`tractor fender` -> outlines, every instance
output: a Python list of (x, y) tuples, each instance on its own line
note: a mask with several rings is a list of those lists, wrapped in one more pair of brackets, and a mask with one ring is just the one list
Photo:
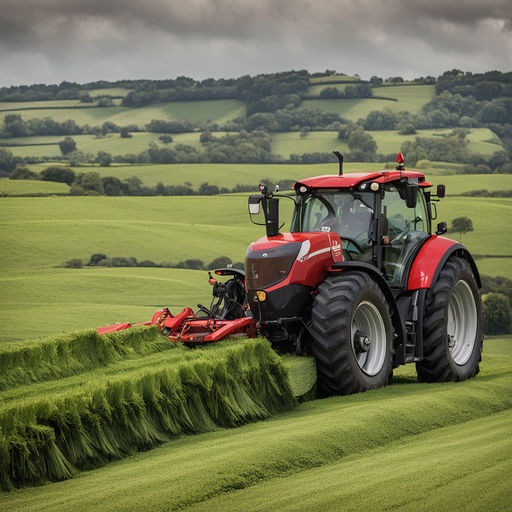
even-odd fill
[(358, 261), (342, 261), (331, 266), (329, 270), (331, 272), (337, 272), (345, 270), (354, 270), (367, 273), (378, 285), (383, 293), (389, 306), (392, 321), (397, 337), (395, 344), (397, 345), (405, 343), (405, 334), (398, 306), (392, 291), (388, 284), (380, 272), (373, 265)]
[(425, 242), (416, 256), (409, 275), (407, 287), (409, 291), (419, 289), (427, 288), (432, 288), (436, 282), (448, 258), (454, 255), (461, 257), (467, 260), (471, 267), (477, 283), (480, 288), (482, 286), (478, 269), (474, 260), (467, 248), (460, 243), (446, 238), (434, 235)]

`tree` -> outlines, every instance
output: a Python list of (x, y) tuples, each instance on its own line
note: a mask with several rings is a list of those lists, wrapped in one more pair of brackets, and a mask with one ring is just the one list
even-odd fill
[(71, 137), (65, 137), (65, 139), (59, 142), (59, 146), (61, 151), (63, 155), (66, 155), (76, 150), (76, 144), (73, 138)]
[(121, 138), (131, 138), (132, 136), (132, 135), (129, 131), (128, 127), (121, 127), (120, 130), (120, 134)]
[(16, 160), (13, 156), (12, 152), (10, 150), (6, 149), (0, 147), (0, 171), (4, 171), (5, 173), (9, 173), (15, 169), (16, 165)]
[(115, 177), (107, 176), (102, 178), (102, 182), (105, 195), (112, 196), (119, 196), (124, 194), (124, 186), (120, 179)]
[(370, 134), (361, 129), (356, 129), (351, 132), (348, 140), (348, 144), (351, 151), (354, 155), (356, 161), (374, 161), (377, 149), (377, 144)]
[(39, 176), (34, 172), (25, 167), (21, 167), (17, 166), (10, 176), (10, 179), (27, 180), (35, 180), (39, 179)]
[(50, 181), (64, 183), (70, 185), (74, 182), (75, 178), (75, 173), (71, 168), (63, 166), (50, 166), (41, 171), (40, 175), (40, 179), (44, 181)]
[(489, 293), (483, 296), (484, 316), (484, 332), (487, 334), (506, 334), (511, 332), (512, 312), (509, 301), (506, 296), (500, 293)]
[(86, 194), (93, 195), (99, 195), (104, 193), (103, 185), (102, 180), (98, 172), (88, 172), (86, 173), (80, 173), (76, 178), (73, 184), (73, 187), (80, 187)]
[(451, 229), (456, 232), (459, 232), (461, 237), (466, 233), (474, 230), (472, 222), (470, 218), (463, 216), (465, 217), (458, 217), (453, 220)]
[(92, 254), (88, 263), (87, 262), (87, 266), (93, 266), (97, 265), (100, 261), (107, 259), (107, 257), (105, 254), (99, 253), (94, 253), (96, 254)]
[(213, 260), (207, 267), (207, 269), (225, 268), (229, 264), (231, 264), (231, 259), (225, 256), (221, 256)]
[(100, 166), (103, 167), (109, 167), (112, 162), (112, 155), (109, 153), (103, 151), (99, 151), (96, 159)]

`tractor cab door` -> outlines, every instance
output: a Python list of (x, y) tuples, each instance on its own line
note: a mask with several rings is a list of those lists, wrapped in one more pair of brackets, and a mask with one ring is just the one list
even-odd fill
[(408, 208), (405, 200), (396, 187), (390, 185), (385, 187), (385, 193), (382, 203), (382, 210), (387, 219), (387, 233), (384, 233), (385, 241), (383, 246), (385, 270), (384, 275), (390, 286), (400, 287), (404, 272), (419, 245), (429, 236), (429, 221), (424, 193), (419, 190), (417, 203), (414, 208)]

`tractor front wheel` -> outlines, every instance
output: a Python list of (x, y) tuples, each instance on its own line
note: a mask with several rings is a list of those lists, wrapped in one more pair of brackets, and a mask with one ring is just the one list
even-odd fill
[(427, 292), (423, 325), (423, 359), (416, 364), (418, 380), (424, 382), (440, 382), (465, 380), (478, 374), (483, 341), (481, 300), (478, 291), (478, 287), (469, 263), (464, 259), (452, 256), (444, 266), (434, 286)]
[(344, 271), (329, 277), (320, 285), (313, 305), (311, 331), (313, 337), (312, 350), (317, 366), (318, 385), (321, 392), (328, 395), (336, 394), (345, 395), (380, 387), (387, 384), (392, 371), (392, 330), (389, 309), (384, 296), (378, 285), (366, 273), (349, 271)]

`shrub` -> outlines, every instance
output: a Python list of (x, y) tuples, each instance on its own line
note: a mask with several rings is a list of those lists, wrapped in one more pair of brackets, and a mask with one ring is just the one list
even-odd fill
[(484, 332), (487, 334), (507, 334), (511, 332), (512, 312), (509, 301), (506, 296), (500, 293), (495, 293), (491, 292), (483, 297), (484, 315)]
[(92, 254), (88, 263), (87, 262), (87, 266), (94, 266), (98, 264), (101, 260), (107, 259), (107, 257), (105, 254), (99, 253), (94, 253), (96, 254)]
[(40, 179), (44, 181), (48, 181), (65, 183), (71, 186), (75, 179), (75, 173), (71, 168), (63, 166), (50, 166), (41, 171), (40, 175)]
[(10, 178), (11, 179), (26, 180), (35, 180), (39, 179), (39, 178), (38, 174), (32, 171), (25, 167), (16, 167), (16, 169), (11, 173)]
[(225, 267), (229, 264), (231, 264), (231, 259), (225, 256), (221, 256), (213, 260), (207, 267), (208, 271), (209, 270), (217, 268), (221, 268)]
[(76, 259), (71, 259), (65, 262), (64, 266), (67, 268), (81, 268), (83, 267), (83, 263), (81, 259), (78, 259), (74, 258)]

